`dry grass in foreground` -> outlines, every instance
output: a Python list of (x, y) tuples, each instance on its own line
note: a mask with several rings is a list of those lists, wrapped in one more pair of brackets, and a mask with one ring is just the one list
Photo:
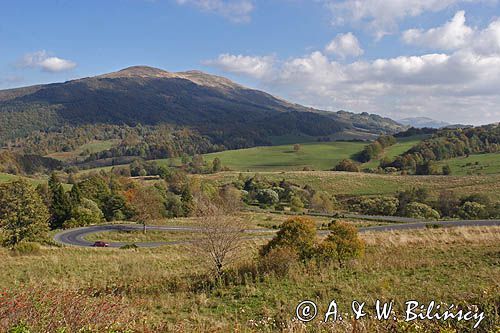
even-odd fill
[[(23, 321), (32, 332), (55, 331), (55, 327), (67, 327), (66, 332), (76, 332), (78, 326), (87, 327), (95, 332), (125, 331), (150, 332), (290, 332), (467, 332), (471, 328), (463, 323), (418, 322), (414, 324), (399, 322), (380, 322), (368, 319), (355, 322), (348, 320), (340, 324), (321, 324), (318, 319), (306, 325), (293, 320), (296, 305), (303, 299), (313, 299), (323, 311), (332, 299), (336, 299), (340, 307), (346, 309), (354, 299), (372, 304), (376, 299), (394, 300), (399, 312), (406, 300), (415, 299), (424, 302), (435, 300), (449, 304), (476, 305), (485, 310), (487, 315), (478, 332), (497, 332), (499, 328), (500, 288), (500, 227), (481, 228), (432, 229), (412, 231), (364, 234), (367, 245), (365, 257), (340, 270), (335, 266), (299, 265), (292, 267), (287, 276), (263, 275), (255, 272), (250, 262), (261, 243), (250, 242), (246, 244), (245, 253), (241, 261), (232, 267), (225, 280), (215, 283), (205, 276), (201, 261), (182, 246), (134, 250), (57, 248), (46, 248), (36, 255), (15, 256), (5, 249), (0, 249), (0, 288), (7, 292), (0, 297), (0, 313), (8, 309), (10, 321), (0, 321), (0, 331)], [(97, 316), (100, 326), (92, 328), (90, 324), (94, 311), (72, 311), (76, 304), (87, 309), (109, 306), (110, 302), (119, 312), (108, 312), (117, 321), (113, 327), (111, 318)], [(22, 300), (45, 299), (19, 309), (5, 306), (16, 299)], [(69, 308), (55, 316), (51, 314), (58, 306)], [(27, 297), (32, 289), (37, 294)], [(58, 301), (54, 308), (50, 300)]]

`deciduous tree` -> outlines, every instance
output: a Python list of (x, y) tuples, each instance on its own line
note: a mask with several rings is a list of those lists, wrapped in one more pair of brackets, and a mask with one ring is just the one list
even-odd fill
[(25, 240), (32, 241), (37, 241), (46, 236), (49, 226), (49, 213), (41, 198), (34, 188), (26, 181), (22, 180), (18, 180), (11, 183), (0, 185), (0, 226), (6, 235), (5, 244), (9, 246), (14, 246), (20, 242)]

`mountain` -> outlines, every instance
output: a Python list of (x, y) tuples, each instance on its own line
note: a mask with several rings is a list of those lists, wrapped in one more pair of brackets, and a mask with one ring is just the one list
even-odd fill
[(446, 122), (435, 120), (431, 118), (425, 117), (408, 117), (410, 118), (406, 118), (398, 120), (398, 122), (404, 125), (405, 125), (417, 128), (442, 128), (451, 125), (451, 124)]
[(65, 82), (0, 91), (0, 142), (22, 137), (36, 130), (50, 131), (62, 125), (78, 126), (86, 124), (150, 125), (167, 124), (193, 129), (213, 139), (214, 143), (223, 145), (227, 148), (238, 148), (266, 144), (270, 144), (270, 138), (288, 135), (327, 136), (347, 132), (366, 137), (386, 133), (395, 133), (405, 127), (387, 118), (365, 114), (359, 115), (346, 112), (339, 113), (322, 111), (287, 102), (264, 92), (244, 87), (225, 78), (196, 71), (171, 73), (160, 69), (144, 66), (134, 66), (112, 73)]

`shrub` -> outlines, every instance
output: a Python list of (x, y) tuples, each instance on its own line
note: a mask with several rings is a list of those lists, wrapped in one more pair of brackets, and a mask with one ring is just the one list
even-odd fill
[(139, 248), (138, 247), (136, 244), (126, 244), (122, 246), (121, 245), (120, 249), (125, 249), (123, 250), (131, 249), (135, 250)]
[(264, 256), (271, 252), (271, 250), (279, 248), (288, 248), (296, 251), (301, 259), (308, 259), (312, 254), (316, 238), (316, 225), (311, 219), (303, 217), (294, 217), (285, 221), (281, 226), (276, 236), (267, 244), (262, 249), (260, 254)]
[(320, 212), (329, 213), (333, 212), (336, 202), (335, 198), (330, 196), (328, 193), (324, 192), (317, 192), (312, 196), (311, 201), (311, 208), (316, 211)]
[(262, 189), (257, 191), (256, 199), (257, 199), (259, 203), (265, 206), (272, 206), (278, 203), (279, 201), (279, 196), (277, 192), (271, 189)]
[(303, 210), (304, 206), (303, 202), (302, 201), (299, 196), (293, 196), (290, 202), (290, 206), (292, 211), (296, 212), (300, 212)]
[(365, 199), (360, 202), (360, 207), (361, 211), (365, 214), (372, 215), (379, 215), (390, 216), (395, 215), (400, 201), (396, 198), (388, 197), (378, 197), (376, 198), (369, 198)]
[(487, 214), (486, 210), (486, 206), (477, 202), (473, 202), (467, 201), (459, 208), (458, 214), (461, 218), (466, 219), (476, 219), (485, 218)]
[(449, 165), (445, 165), (442, 167), (442, 171), (443, 175), (451, 175), (452, 173), (451, 167)]
[(397, 168), (393, 167), (386, 167), (385, 169), (384, 167), (384, 172), (388, 174), (395, 173), (399, 171)]
[(261, 257), (258, 264), (259, 270), (264, 273), (273, 273), (279, 277), (283, 277), (287, 275), (293, 265), (298, 261), (299, 257), (297, 250), (290, 247), (278, 247), (280, 248), (275, 248), (269, 251), (266, 255)]
[(41, 249), (40, 245), (38, 243), (32, 242), (27, 242), (23, 241), (15, 245), (12, 249), (12, 253), (18, 255), (22, 255), (39, 254)]
[(435, 210), (431, 207), (425, 204), (417, 202), (410, 202), (406, 207), (406, 216), (408, 217), (422, 219), (429, 219), (438, 220), (440, 217), (440, 213)]
[(341, 161), (335, 166), (334, 171), (338, 171), (355, 172), (359, 172), (360, 170), (358, 165), (353, 161), (349, 159), (345, 159)]
[(321, 242), (317, 249), (317, 255), (320, 261), (325, 261), (336, 260), (341, 268), (349, 260), (363, 255), (365, 246), (364, 241), (360, 239), (356, 227), (348, 223), (334, 221), (328, 226), (331, 232), (325, 240)]

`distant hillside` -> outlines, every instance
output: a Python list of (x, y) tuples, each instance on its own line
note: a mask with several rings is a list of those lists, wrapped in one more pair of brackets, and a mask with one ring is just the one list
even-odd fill
[(150, 67), (136, 66), (108, 74), (65, 82), (0, 91), (0, 143), (26, 135), (37, 130), (47, 131), (62, 125), (78, 126), (87, 124), (148, 125), (167, 124), (191, 128), (211, 138), (214, 144), (221, 145), (228, 149), (270, 144), (269, 137), (294, 134), (313, 136), (327, 136), (345, 131), (366, 133), (367, 137), (382, 133), (393, 133), (405, 129), (401, 125), (387, 118), (365, 114), (359, 115), (346, 112), (325, 112), (290, 103), (261, 91), (246, 88), (227, 79), (197, 71), (173, 73)]
[(393, 160), (385, 161), (381, 167), (392, 167), (413, 173), (422, 174), (437, 174), (444, 171), (434, 169), (434, 162), (475, 154), (491, 153), (498, 154), (500, 151), (500, 124), (491, 124), (482, 126), (462, 129), (441, 129), (428, 138), (420, 142), (403, 154), (397, 157)]
[(398, 121), (401, 124), (417, 128), (442, 128), (451, 125), (450, 123), (445, 122), (436, 120), (426, 117), (411, 117), (409, 118), (405, 118)]

